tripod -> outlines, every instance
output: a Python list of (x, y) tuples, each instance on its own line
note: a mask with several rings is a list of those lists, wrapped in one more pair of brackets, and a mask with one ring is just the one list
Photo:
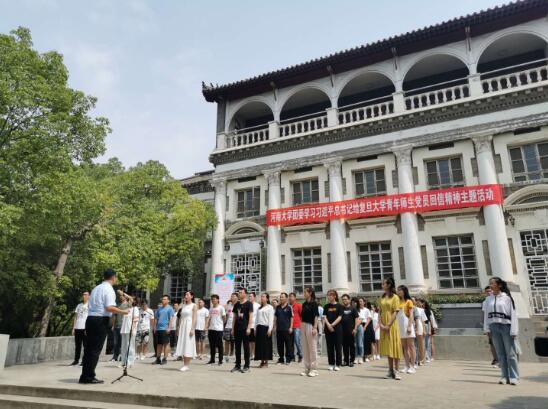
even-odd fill
[[(118, 381), (119, 381), (124, 377), (128, 377), (141, 381), (143, 381), (143, 379), (137, 377), (132, 375), (128, 374), (127, 370), (128, 368), (128, 364), (129, 352), (133, 338), (133, 324), (134, 308), (136, 308), (132, 306), (131, 309), (132, 309), (131, 318), (131, 324), (129, 336), (129, 340), (126, 352), (126, 361), (123, 367), (123, 372), (121, 376), (111, 382), (111, 384), (113, 384)], [(140, 323), (140, 317), (139, 315), (139, 320), (137, 324), (136, 328), (136, 330)]]

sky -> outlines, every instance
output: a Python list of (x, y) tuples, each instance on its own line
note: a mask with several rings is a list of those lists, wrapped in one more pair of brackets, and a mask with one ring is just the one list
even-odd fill
[(176, 178), (188, 177), (197, 172), (214, 168), (207, 160), (215, 145), (216, 105), (206, 102), (201, 93), (201, 82), (224, 84), (303, 62), (342, 50), (371, 42), (505, 3), (499, 0), (336, 0), (193, 0), (0, 0), (0, 32), (5, 33), (21, 25), (30, 29), (36, 49), (42, 52), (55, 50), (62, 54), (70, 73), (69, 86), (97, 97), (98, 101), (94, 114), (107, 117), (111, 123), (112, 132), (107, 139), (107, 152), (99, 161), (116, 156), (128, 167), (151, 159), (161, 161)]

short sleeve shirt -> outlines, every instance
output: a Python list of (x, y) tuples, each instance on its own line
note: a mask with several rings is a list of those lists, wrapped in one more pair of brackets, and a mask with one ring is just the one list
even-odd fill
[(343, 315), (343, 307), (341, 304), (335, 303), (337, 304), (326, 304), (324, 307), (324, 315), (329, 323), (333, 323), (338, 317)]
[(207, 308), (204, 307), (197, 310), (196, 319), (196, 325), (195, 329), (201, 331), (205, 330), (205, 322), (207, 317), (209, 317), (209, 312)]
[(319, 315), (318, 304), (315, 302), (304, 302), (302, 305), (302, 312), (301, 316), (302, 322), (308, 323), (313, 325), (314, 323), (315, 318), (320, 316)]
[(346, 307), (343, 307), (343, 314), (341, 322), (342, 324), (343, 330), (347, 332), (351, 332), (354, 329), (355, 325), (356, 319), (359, 315), (356, 309), (350, 306)]
[(154, 317), (154, 313), (152, 309), (148, 308), (145, 310), (140, 309), (140, 319), (138, 327), (138, 331), (150, 331), (150, 322)]
[(291, 306), (287, 304), (284, 308), (282, 305), (278, 305), (275, 311), (276, 323), (276, 331), (288, 331), (291, 320), (293, 316), (293, 310)]
[(293, 313), (293, 329), (297, 329), (301, 327), (301, 325), (302, 305), (296, 302), (292, 305)]
[(173, 308), (169, 305), (166, 306), (159, 308), (156, 312), (155, 316), (156, 318), (156, 330), (161, 331), (168, 331), (170, 321), (175, 314)]
[(227, 315), (226, 314), (224, 307), (220, 305), (216, 307), (211, 307), (209, 310), (209, 330), (216, 331), (223, 331), (224, 322), (223, 318)]
[(246, 301), (242, 303), (238, 301), (234, 306), (233, 311), (233, 315), (235, 323), (234, 325), (236, 329), (244, 330), (248, 328), (250, 313), (252, 313), (254, 308), (252, 303), (250, 301)]
[(76, 308), (75, 310), (76, 318), (74, 329), (79, 329), (77, 330), (85, 329), (85, 325), (88, 314), (88, 304), (80, 303)]
[(105, 281), (94, 288), (91, 293), (88, 303), (88, 316), (111, 317), (112, 313), (109, 312), (105, 309), (110, 306), (116, 306), (116, 296), (114, 290), (112, 286), (109, 282)]

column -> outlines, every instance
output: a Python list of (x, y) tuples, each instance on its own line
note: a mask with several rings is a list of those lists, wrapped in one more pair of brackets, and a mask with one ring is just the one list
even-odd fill
[(269, 140), (271, 140), (279, 138), (280, 135), (279, 130), (279, 122), (277, 121), (272, 121), (268, 123), (269, 135)]
[[(332, 220), (330, 223), (330, 242), (331, 264), (331, 281), (332, 287), (340, 294), (350, 292), (347, 279), (346, 245), (346, 235), (345, 220), (340, 220)], [(334, 158), (326, 161), (324, 164), (328, 171), (329, 179), (329, 185), (330, 201), (334, 202), (343, 200), (342, 173), (341, 167), (343, 161), (339, 158)]]
[(224, 178), (212, 179), (212, 184), (215, 191), (214, 207), (218, 222), (213, 234), (212, 243), (212, 264), (210, 280), (210, 294), (215, 292), (215, 284), (214, 280), (215, 274), (223, 274), (225, 268), (223, 259), (224, 255), (225, 229), (226, 196), (226, 179)]
[[(514, 281), (505, 222), (503, 211), (501, 205), (495, 204), (484, 206), (483, 210), (488, 239), (489, 252), (493, 275), (501, 277), (505, 281), (513, 282)], [(497, 184), (498, 182), (492, 150), (492, 135), (483, 135), (472, 138), (475, 146), (478, 171), (479, 184)]]
[(327, 126), (330, 127), (335, 127), (339, 125), (338, 112), (338, 108), (334, 107), (331, 107), (326, 109), (327, 117)]
[[(279, 226), (268, 226), (267, 235), (267, 263), (266, 286), (266, 290), (271, 297), (278, 297), (282, 289), (282, 281), (281, 254), (280, 250), (281, 246), (281, 231)], [(269, 209), (277, 209), (281, 207), (280, 170), (277, 169), (262, 171), (268, 183), (268, 187)]]
[[(410, 212), (401, 213), (402, 242), (404, 251), (404, 262), (407, 286), (412, 292), (425, 289), (424, 278), (418, 233), (418, 229), (417, 214)], [(414, 192), (414, 186), (412, 170), (412, 160), (411, 155), (412, 151), (412, 147), (408, 145), (394, 149), (393, 151), (396, 157), (398, 174), (398, 189), (399, 193), (410, 193)]]

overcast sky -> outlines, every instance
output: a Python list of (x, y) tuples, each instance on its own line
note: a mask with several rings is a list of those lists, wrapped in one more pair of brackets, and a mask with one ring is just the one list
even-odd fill
[(201, 81), (223, 84), (306, 61), (348, 48), (374, 41), (504, 3), (496, 0), (339, 0), (335, 1), (319, 0), (193, 0), (0, 0), (0, 31), (6, 33), (18, 26), (31, 28), (35, 47), (41, 51), (56, 50), (63, 54), (70, 73), (70, 85), (98, 98), (96, 114), (109, 117), (113, 131), (108, 137), (106, 158), (116, 156), (127, 166), (151, 159), (159, 160), (166, 165), (174, 177), (181, 178), (212, 168), (207, 158), (215, 143), (215, 105), (205, 102), (201, 94)]

